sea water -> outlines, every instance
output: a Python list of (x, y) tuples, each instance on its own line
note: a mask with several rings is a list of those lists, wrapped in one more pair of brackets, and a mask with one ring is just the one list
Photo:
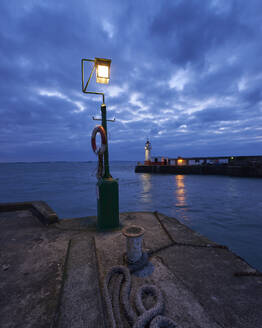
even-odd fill
[[(121, 212), (134, 211), (157, 211), (176, 218), (196, 231), (219, 243), (226, 245), (233, 251), (245, 259), (250, 264), (262, 272), (262, 179), (208, 175), (175, 175), (143, 174), (134, 172), (136, 162), (112, 162), (110, 167), (112, 176), (119, 179), (119, 201)], [(96, 215), (96, 174), (97, 164), (93, 162), (49, 162), (47, 163), (0, 163), (0, 202), (14, 202), (38, 200), (46, 201), (56, 212), (60, 218), (72, 218)]]

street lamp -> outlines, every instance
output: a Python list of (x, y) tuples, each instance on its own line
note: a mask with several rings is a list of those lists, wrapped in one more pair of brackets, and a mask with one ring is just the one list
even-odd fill
[[(108, 147), (107, 128), (106, 109), (104, 93), (87, 91), (88, 86), (95, 69), (96, 71), (96, 82), (98, 83), (109, 84), (110, 74), (111, 59), (97, 58), (94, 59), (82, 59), (81, 63), (82, 77), (82, 90), (84, 93), (101, 95), (103, 100), (101, 107), (102, 121), (102, 126), (105, 132), (105, 149), (103, 154), (99, 154), (100, 160), (102, 157), (102, 162), (104, 165), (104, 173), (98, 178), (97, 187), (97, 225), (99, 230), (104, 230), (113, 229), (119, 227), (119, 200), (118, 181), (111, 176), (109, 169), (109, 158)], [(93, 62), (92, 70), (86, 84), (84, 81), (84, 70), (85, 62)]]
[(95, 58), (96, 76), (96, 82), (98, 83), (107, 84), (109, 83), (110, 73), (111, 60), (109, 59), (107, 59)]

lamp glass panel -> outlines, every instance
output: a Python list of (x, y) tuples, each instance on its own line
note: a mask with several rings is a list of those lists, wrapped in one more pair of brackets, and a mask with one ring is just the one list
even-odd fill
[(109, 78), (109, 67), (104, 65), (97, 65), (97, 76), (103, 78)]

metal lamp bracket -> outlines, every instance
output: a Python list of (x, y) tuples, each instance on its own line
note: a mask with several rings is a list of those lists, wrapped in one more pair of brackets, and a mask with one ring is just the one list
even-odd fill
[[(81, 62), (82, 81), (82, 91), (83, 93), (92, 94), (101, 95), (103, 99), (103, 105), (105, 102), (105, 98), (104, 93), (96, 92), (86, 91), (87, 88), (93, 74), (95, 69), (95, 60), (91, 59), (82, 59)], [(93, 62), (94, 64), (88, 80), (86, 84), (84, 82), (84, 63), (87, 62)]]

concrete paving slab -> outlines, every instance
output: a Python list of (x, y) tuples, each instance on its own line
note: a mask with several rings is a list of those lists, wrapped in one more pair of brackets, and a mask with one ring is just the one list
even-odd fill
[(54, 231), (49, 231), (48, 234), (46, 229), (30, 211), (22, 211), (18, 212), (4, 212), (0, 213), (0, 224), (1, 228), (0, 237), (0, 328), (23, 327), (47, 327), (52, 324), (55, 314), (57, 303), (62, 281), (63, 266), (67, 249), (68, 241)]
[[(162, 223), (166, 226), (180, 244), (166, 247), (152, 253), (150, 260), (154, 267), (152, 275), (143, 278), (132, 275), (132, 286), (131, 298), (141, 284), (152, 283), (156, 285), (164, 292), (166, 304), (165, 315), (176, 321), (179, 327), (200, 327), (204, 328), (215, 327), (233, 328), (252, 327), (261, 327), (262, 317), (261, 311), (262, 297), (262, 277), (256, 276), (248, 277), (244, 276), (238, 277), (233, 274), (240, 272), (250, 274), (257, 272), (245, 262), (227, 249), (220, 248), (206, 238), (183, 226), (179, 221), (160, 215)], [(101, 284), (110, 267), (123, 263), (123, 254), (125, 250), (125, 242), (120, 232), (112, 232), (95, 236), (95, 240), (98, 258)], [(162, 234), (164, 230), (156, 231), (152, 214), (146, 214), (146, 224), (144, 220), (144, 213), (128, 213), (122, 221), (123, 225), (129, 224), (139, 224), (145, 228), (145, 240), (148, 232), (151, 238), (158, 239), (158, 233)]]
[[(172, 242), (152, 212), (131, 212), (126, 214), (124, 213), (120, 215), (120, 220), (122, 228), (126, 226), (135, 225), (139, 225), (143, 227), (146, 231), (143, 240), (143, 250), (151, 252), (161, 249), (170, 245), (172, 245)], [(126, 250), (126, 237), (124, 237), (120, 229), (112, 232), (98, 232), (94, 235), (97, 254), (99, 261), (102, 265), (105, 270), (108, 270), (112, 265), (113, 258), (116, 264), (123, 263), (123, 255)], [(104, 274), (102, 271), (102, 275)]]
[(157, 212), (156, 215), (163, 227), (167, 233), (175, 243), (182, 243), (196, 245), (217, 245), (216, 243), (210, 240), (206, 237), (196, 232), (183, 224), (180, 223), (177, 219), (169, 217), (163, 214)]
[(154, 273), (150, 276), (142, 279), (133, 275), (132, 279), (133, 289), (136, 291), (142, 284), (152, 284), (158, 286), (164, 295), (165, 305), (165, 310), (164, 314), (165, 316), (173, 319), (179, 328), (201, 328), (221, 328), (222, 326), (211, 318), (208, 313), (191, 290), (186, 287), (182, 281), (169, 270), (157, 256), (150, 257), (150, 261), (154, 266)]
[(118, 230), (114, 232), (98, 233), (95, 237), (95, 246), (99, 269), (99, 273), (101, 282), (103, 281), (105, 275), (113, 265), (123, 264), (123, 255), (125, 251), (126, 247), (126, 241), (124, 236)]
[[(24, 203), (8, 203), (6, 207), (0, 207), (0, 327), (50, 327), (54, 328), (58, 327), (59, 314), (62, 314), (59, 327), (71, 327), (73, 322), (81, 322), (81, 313), (85, 312), (86, 318), (82, 321), (82, 325), (93, 327), (102, 326), (101, 306), (96, 306), (100, 291), (94, 287), (98, 285), (97, 270), (93, 264), (97, 262), (92, 239), (95, 232), (96, 217), (88, 217), (69, 220), (61, 220), (47, 226), (43, 224), (42, 218), (33, 209), (29, 201)], [(65, 264), (69, 241), (73, 239), (72, 247), (68, 262), (68, 271), (69, 275), (65, 275)], [(70, 320), (68, 315), (64, 319), (62, 309), (66, 306), (72, 316)], [(82, 303), (78, 311), (74, 311), (77, 303)], [(63, 297), (68, 294), (65, 303)], [(73, 284), (75, 293), (70, 288)], [(43, 206), (47, 211), (49, 206)], [(42, 202), (39, 202), (38, 206), (42, 206)], [(7, 207), (6, 213), (2, 210)], [(87, 298), (92, 300), (86, 303)], [(61, 292), (66, 287), (65, 293)], [(93, 291), (92, 297), (89, 291)], [(67, 318), (71, 325), (66, 322)], [(96, 320), (93, 319), (97, 313)], [(77, 297), (82, 298), (81, 302)]]
[(67, 263), (65, 270), (65, 279), (58, 320), (57, 327), (62, 328), (88, 328), (105, 327), (104, 320), (101, 296), (99, 285), (98, 274), (93, 237), (89, 235), (82, 235), (71, 240)]
[[(150, 260), (154, 267), (152, 275), (145, 277), (138, 277), (133, 274), (132, 279), (131, 303), (134, 309), (134, 296), (139, 287), (144, 284), (153, 284), (159, 287), (164, 294), (166, 307), (165, 315), (179, 323), (179, 327), (184, 328), (198, 327), (207, 328), (211, 327), (216, 328), (221, 327), (217, 323), (210, 319), (208, 314), (203, 308), (201, 304), (191, 291), (164, 265), (158, 257), (152, 256)], [(99, 266), (100, 282), (102, 286), (106, 274), (112, 266), (123, 264), (123, 255), (126, 249), (125, 242), (125, 238), (119, 230), (114, 232), (102, 233), (95, 235), (95, 244)], [(155, 216), (151, 213), (129, 213), (127, 217), (121, 221), (124, 225), (139, 224), (145, 228), (146, 232), (144, 236), (145, 239), (151, 238), (158, 239), (158, 236), (165, 233), (159, 224)], [(161, 241), (165, 240), (164, 244), (161, 243), (150, 245), (151, 240), (149, 239), (147, 245), (152, 249), (162, 249), (162, 246), (170, 244), (169, 238), (160, 238)], [(122, 318), (125, 327), (129, 327), (126, 322), (122, 312)], [(133, 217), (129, 222), (128, 217)], [(146, 219), (144, 223), (144, 216)]]
[(162, 262), (194, 295), (205, 310), (214, 321), (222, 325), (222, 327), (235, 328), (261, 327), (262, 317), (261, 307), (262, 301), (262, 276), (244, 276), (238, 277), (234, 274), (238, 272), (253, 273), (257, 271), (252, 268), (244, 261), (228, 250), (216, 248), (193, 247), (181, 246), (173, 246), (163, 251), (158, 252), (157, 256)]

